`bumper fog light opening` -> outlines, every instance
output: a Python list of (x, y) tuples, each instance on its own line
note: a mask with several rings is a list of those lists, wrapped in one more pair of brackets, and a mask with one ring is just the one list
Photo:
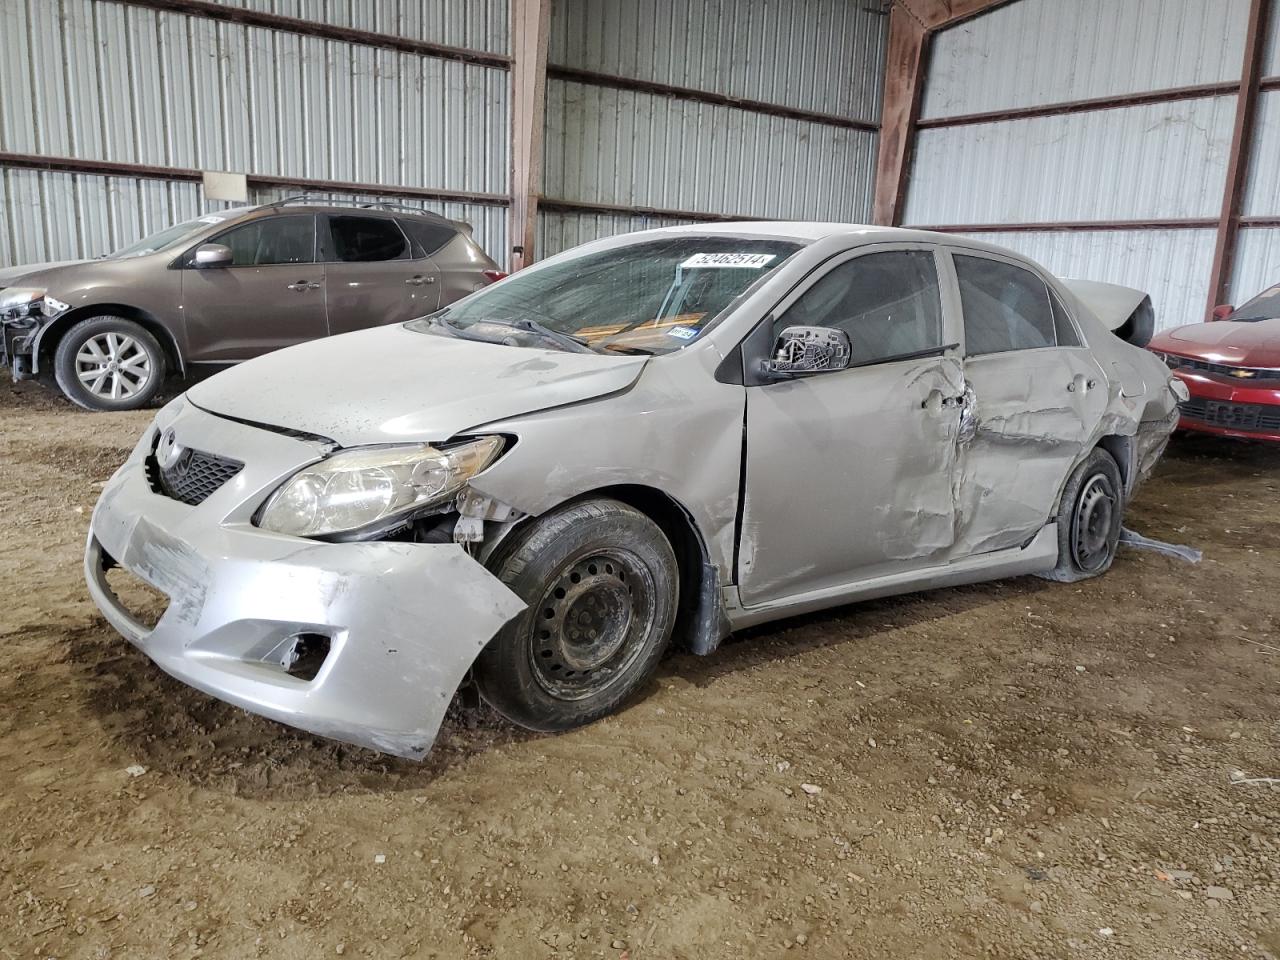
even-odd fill
[(279, 664), (289, 675), (308, 682), (314, 680), (318, 674), (331, 649), (331, 637), (317, 633), (300, 633), (292, 636), (277, 648), (280, 652)]

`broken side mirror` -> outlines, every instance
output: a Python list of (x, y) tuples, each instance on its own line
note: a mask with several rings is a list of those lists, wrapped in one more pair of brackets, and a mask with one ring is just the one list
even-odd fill
[(1214, 307), (1211, 314), (1212, 320), (1217, 321), (1227, 320), (1235, 309), (1233, 305), (1225, 304), (1221, 304)]
[(846, 369), (851, 363), (851, 344), (848, 334), (839, 329), (813, 326), (792, 326), (784, 329), (777, 338), (770, 357), (762, 361), (762, 371), (772, 379), (786, 379), (791, 377)]
[(229, 266), (233, 261), (233, 253), (231, 249), (223, 244), (208, 243), (200, 246), (196, 249), (193, 259), (193, 265), (198, 268), (213, 268)]

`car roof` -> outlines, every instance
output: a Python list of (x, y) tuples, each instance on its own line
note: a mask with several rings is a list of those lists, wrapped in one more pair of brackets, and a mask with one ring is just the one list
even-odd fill
[(301, 211), (310, 213), (376, 215), (412, 218), (417, 217), (460, 229), (467, 229), (470, 225), (449, 218), (435, 212), (391, 201), (332, 202), (304, 197), (294, 197), (263, 204), (234, 207), (215, 213), (228, 219), (255, 214), (296, 212)]
[(933, 243), (961, 247), (1018, 259), (1026, 259), (1007, 248), (956, 234), (889, 226), (840, 222), (748, 220), (707, 222), (660, 228), (642, 231), (646, 234), (686, 234), (781, 238), (811, 242), (832, 238), (844, 238), (860, 243)]

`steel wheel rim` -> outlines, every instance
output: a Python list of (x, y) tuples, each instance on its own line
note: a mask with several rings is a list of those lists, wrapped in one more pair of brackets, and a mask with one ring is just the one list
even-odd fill
[(1111, 480), (1103, 474), (1096, 474), (1090, 478), (1081, 490), (1072, 520), (1072, 547), (1074, 562), (1084, 571), (1091, 572), (1100, 569), (1108, 560), (1111, 550), (1111, 538), (1117, 504), (1117, 497)]
[(531, 671), (537, 684), (555, 699), (575, 702), (597, 695), (617, 683), (641, 655), (656, 617), (656, 594), (652, 576), (636, 555), (623, 549), (597, 550), (566, 563), (547, 589), (535, 611), (530, 650)]
[(126, 400), (135, 396), (145, 388), (153, 374), (150, 354), (136, 338), (124, 333), (108, 332), (91, 336), (80, 347), (75, 356), (75, 373), (82, 386), (93, 396), (108, 400)]

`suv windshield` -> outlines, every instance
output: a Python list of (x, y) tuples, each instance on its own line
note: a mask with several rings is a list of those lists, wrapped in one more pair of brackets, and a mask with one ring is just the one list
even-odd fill
[(199, 232), (227, 220), (228, 216), (218, 215), (209, 215), (171, 226), (148, 236), (108, 255), (103, 259), (123, 259), (148, 255), (178, 244)]
[(716, 235), (688, 235), (650, 240), (583, 255), (552, 265), (515, 275), (433, 315), (409, 323), (412, 329), (435, 332), (441, 322), (458, 336), (524, 345), (556, 346), (561, 349), (586, 348), (599, 352), (668, 353), (696, 339), (713, 320), (751, 287), (774, 271), (803, 245), (797, 242)]
[(1280, 317), (1280, 284), (1267, 289), (1245, 304), (1235, 310), (1227, 319), (1239, 322), (1247, 322), (1264, 320)]

